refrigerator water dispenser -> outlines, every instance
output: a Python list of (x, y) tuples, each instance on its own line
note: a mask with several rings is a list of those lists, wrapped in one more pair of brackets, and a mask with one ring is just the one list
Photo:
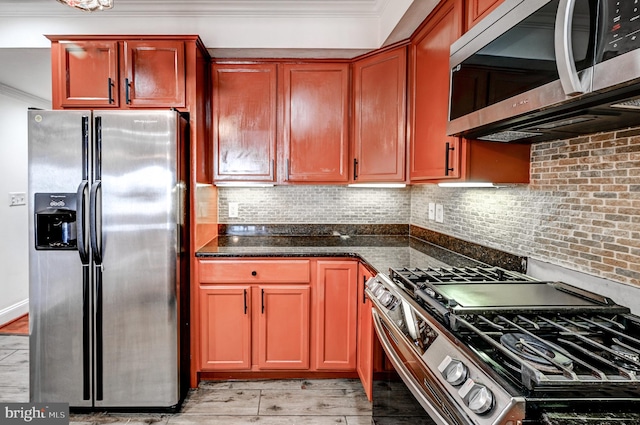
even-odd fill
[(77, 250), (76, 198), (76, 193), (35, 193), (34, 201), (35, 221), (35, 248), (38, 250)]

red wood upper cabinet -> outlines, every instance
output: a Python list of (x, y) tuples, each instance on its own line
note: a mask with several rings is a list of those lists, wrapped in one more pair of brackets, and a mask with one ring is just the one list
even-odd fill
[(214, 160), (214, 180), (219, 181), (231, 180), (274, 181), (275, 175), (277, 96), (277, 69), (275, 64), (245, 64), (241, 65), (213, 64), (212, 70), (213, 84), (213, 128)]
[(354, 125), (353, 182), (405, 182), (405, 159), (406, 99), (406, 66), (407, 58), (405, 46), (370, 56), (355, 62), (353, 68), (354, 116), (353, 121)]
[(414, 182), (433, 179), (456, 178), (460, 176), (459, 162), (460, 158), (460, 139), (446, 136), (446, 129), (448, 118), (449, 88), (449, 66), (450, 46), (462, 33), (462, 17), (463, 13), (462, 0), (444, 0), (430, 16), (412, 41), (410, 47), (409, 71), (410, 79), (410, 180)]
[(125, 102), (130, 107), (185, 107), (185, 62), (184, 43), (180, 41), (124, 41), (124, 80)]
[(201, 370), (244, 370), (251, 369), (251, 313), (251, 286), (217, 286), (200, 289), (200, 295), (201, 351)]
[(467, 0), (467, 6), (466, 21), (467, 30), (471, 28), (498, 6), (505, 1), (503, 0)]
[(291, 285), (266, 285), (256, 288), (260, 293), (261, 306), (258, 321), (258, 368), (263, 369), (309, 369), (310, 337), (310, 289), (308, 285), (303, 286)]
[(356, 369), (356, 344), (358, 296), (357, 291), (357, 269), (358, 263), (354, 261), (317, 261), (317, 278), (316, 283), (317, 301), (314, 349), (316, 354), (316, 370), (347, 370), (352, 371)]
[(58, 43), (52, 43), (52, 63), (54, 106), (62, 107), (119, 107), (118, 50), (118, 43), (114, 41), (62, 41)]
[(283, 147), (280, 158), (281, 182), (308, 182), (345, 183), (349, 181), (349, 145), (348, 141), (349, 125), (349, 64), (337, 63), (309, 63), (305, 64), (284, 64), (282, 81), (283, 123), (283, 132), (282, 139)]
[(365, 295), (366, 281), (372, 277), (372, 273), (361, 263), (358, 268), (358, 281), (357, 285), (358, 307), (357, 332), (357, 365), (356, 369), (368, 399), (372, 401), (373, 371), (373, 356), (374, 338), (375, 338), (372, 319), (372, 302)]

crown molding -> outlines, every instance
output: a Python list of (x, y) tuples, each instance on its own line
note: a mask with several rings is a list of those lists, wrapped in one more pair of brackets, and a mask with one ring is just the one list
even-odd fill
[(186, 17), (221, 16), (256, 17), (270, 16), (289, 17), (342, 17), (379, 18), (389, 6), (392, 0), (237, 0), (191, 0), (187, 1), (165, 0), (114, 0), (114, 7), (108, 10), (91, 12), (87, 12), (71, 8), (52, 0), (3, 0), (0, 4), (0, 15), (5, 16), (58, 17), (101, 15), (113, 17), (132, 16), (177, 16)]
[(51, 108), (51, 100), (45, 99), (31, 94), (7, 85), (0, 82), (0, 95), (4, 95), (24, 102), (32, 104), (32, 106), (42, 108)]

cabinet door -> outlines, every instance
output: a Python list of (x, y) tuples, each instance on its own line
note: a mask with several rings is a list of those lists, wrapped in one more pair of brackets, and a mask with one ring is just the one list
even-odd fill
[(354, 182), (396, 182), (405, 180), (405, 159), (406, 83), (406, 48), (402, 47), (358, 61), (354, 65), (354, 104), (355, 108), (354, 125), (354, 145), (353, 178)]
[(311, 182), (344, 183), (349, 181), (348, 170), (349, 155), (348, 148), (349, 108), (349, 64), (284, 64), (283, 69), (283, 119), (283, 181), (296, 182)]
[(202, 289), (200, 293), (201, 334), (201, 370), (242, 370), (251, 369), (251, 286), (217, 286)]
[(445, 136), (448, 117), (449, 91), (449, 46), (461, 35), (462, 25), (462, 0), (447, 0), (440, 5), (436, 12), (432, 14), (411, 45), (410, 67), (411, 103), (410, 130), (410, 181), (449, 178), (456, 178), (460, 176), (460, 142), (458, 138)]
[(277, 73), (275, 64), (238, 65), (229, 65), (213, 64), (213, 109), (214, 179), (220, 181), (237, 180), (274, 181), (275, 175), (276, 129), (276, 81)]
[(185, 86), (186, 82), (185, 73), (184, 43), (180, 41), (124, 41), (124, 95), (126, 104), (130, 107), (185, 107)]
[(356, 329), (358, 300), (357, 289), (357, 263), (353, 261), (317, 261), (317, 314), (315, 327), (316, 333), (314, 348), (316, 355), (316, 368), (320, 370), (324, 369), (339, 370), (356, 370)]
[(372, 318), (372, 302), (365, 295), (365, 284), (368, 279), (372, 277), (372, 273), (364, 266), (360, 265), (358, 271), (358, 288), (357, 292), (358, 304), (357, 337), (357, 345), (358, 349), (357, 356), (357, 371), (368, 399), (372, 401), (373, 371), (373, 350), (374, 332)]
[(53, 72), (55, 89), (53, 103), (55, 107), (119, 107), (118, 89), (118, 44), (114, 41), (80, 41), (66, 42), (62, 41), (52, 45), (52, 52), (57, 51), (57, 70), (55, 63)]
[(309, 344), (310, 286), (286, 285), (265, 285), (257, 288), (260, 292), (261, 303), (258, 314), (258, 369), (309, 369)]
[(467, 30), (474, 26), (477, 23), (503, 2), (505, 0), (468, 0), (467, 7)]

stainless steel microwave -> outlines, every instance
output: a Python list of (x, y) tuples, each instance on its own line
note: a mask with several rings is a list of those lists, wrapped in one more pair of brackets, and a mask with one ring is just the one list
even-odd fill
[(532, 142), (566, 138), (640, 125), (640, 0), (507, 0), (451, 46), (450, 102), (447, 133), (472, 139), (506, 142)]

